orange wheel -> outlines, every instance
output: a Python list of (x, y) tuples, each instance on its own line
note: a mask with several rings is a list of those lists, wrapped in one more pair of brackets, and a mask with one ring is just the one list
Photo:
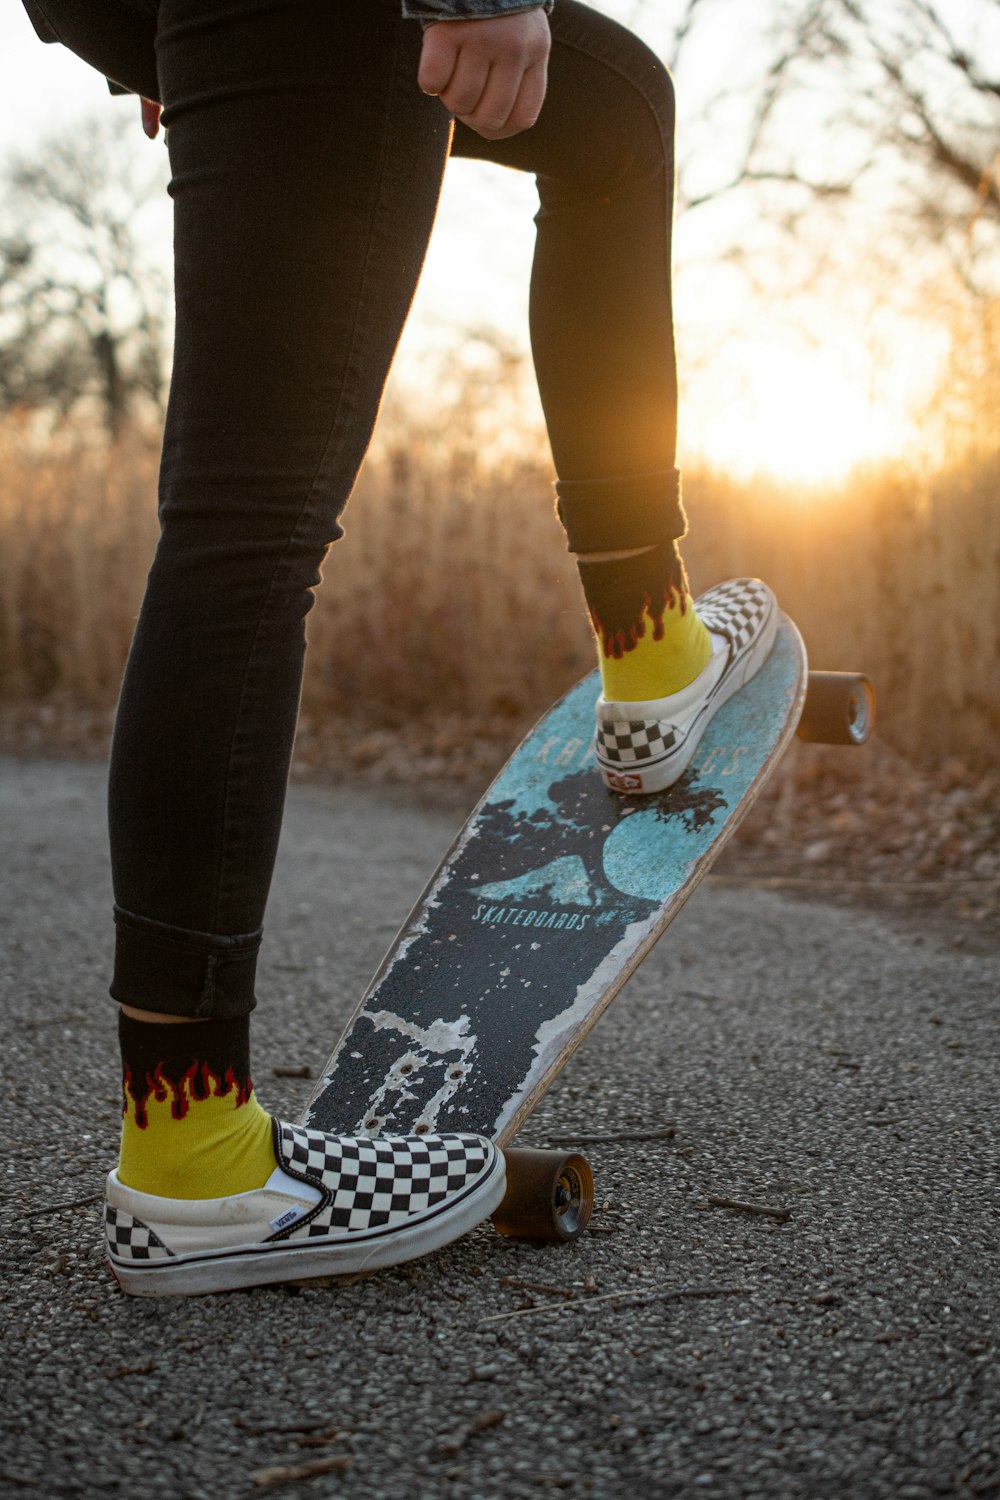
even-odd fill
[(505, 1152), (507, 1167), (507, 1193), (492, 1217), (498, 1232), (507, 1236), (545, 1242), (564, 1242), (574, 1239), (584, 1230), (591, 1216), (594, 1200), (593, 1176), (588, 1160), (579, 1153), (512, 1147)]

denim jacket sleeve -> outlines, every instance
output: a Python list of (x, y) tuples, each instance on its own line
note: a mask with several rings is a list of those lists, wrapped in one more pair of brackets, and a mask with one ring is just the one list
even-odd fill
[(551, 12), (555, 0), (402, 0), (402, 13), (405, 18), (422, 20), (425, 24), (433, 21), (482, 19), (506, 15), (538, 8)]

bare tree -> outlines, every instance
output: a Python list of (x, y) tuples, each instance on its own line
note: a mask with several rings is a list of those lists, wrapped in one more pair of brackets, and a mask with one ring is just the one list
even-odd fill
[[(995, 291), (1000, 247), (1000, 7), (995, 0), (963, 0), (944, 11), (934, 0), (773, 0), (756, 10), (761, 22), (750, 54), (757, 60), (755, 73), (718, 92), (709, 114), (741, 119), (738, 132), (728, 131), (729, 150), (713, 149), (714, 171), (700, 171), (697, 184), (682, 199), (682, 207), (693, 210), (727, 194), (768, 185), (784, 192), (789, 226), (798, 230), (805, 209), (833, 201), (865, 203), (918, 254), (931, 246), (944, 251), (971, 289)], [(686, 0), (676, 29), (673, 62), (680, 72), (697, 30), (735, 16), (729, 0)]]
[(168, 282), (143, 246), (138, 222), (152, 195), (151, 183), (139, 176), (121, 121), (86, 123), (10, 163), (4, 176), (0, 215), (0, 411), (47, 412), (57, 419), (87, 409), (97, 414), (112, 441), (143, 407), (159, 415), (164, 402), (166, 381), (164, 345), (169, 313)]

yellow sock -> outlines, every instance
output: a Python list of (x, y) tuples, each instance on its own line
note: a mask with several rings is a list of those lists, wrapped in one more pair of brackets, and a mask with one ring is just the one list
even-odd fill
[(140, 1129), (133, 1110), (124, 1115), (118, 1173), (122, 1183), (143, 1192), (174, 1198), (197, 1199), (220, 1197), (252, 1190), (263, 1185), (276, 1167), (270, 1118), (254, 1097), (239, 1105), (234, 1092), (191, 1102), (183, 1119), (174, 1118), (172, 1100), (151, 1098), (146, 1105), (146, 1125)]
[(172, 1198), (199, 1199), (227, 1196), (262, 1187), (275, 1168), (271, 1120), (255, 1097), (249, 1074), (249, 1029), (247, 1020), (169, 1024), (137, 1022), (122, 1014), (120, 1027), (124, 1080), (124, 1106), (118, 1173), (122, 1183), (139, 1191)]
[(675, 598), (657, 621), (645, 607), (641, 619), (642, 633), (631, 647), (620, 646), (620, 655), (609, 654), (599, 640), (599, 661), (604, 699), (611, 701), (635, 701), (662, 697), (679, 691), (690, 684), (706, 666), (712, 655), (711, 636), (696, 614), (691, 596), (687, 594)]
[(607, 701), (639, 701), (666, 697), (683, 689), (696, 679), (712, 657), (711, 635), (695, 613), (682, 560), (674, 541), (595, 560), (584, 555), (578, 558), (579, 572), (597, 643), (603, 695)]

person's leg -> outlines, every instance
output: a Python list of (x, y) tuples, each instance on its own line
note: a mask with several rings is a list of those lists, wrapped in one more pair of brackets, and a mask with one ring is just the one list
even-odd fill
[[(531, 296), (531, 330), (534, 359), (557, 475), (558, 509), (577, 561), (598, 645), (605, 707), (619, 723), (622, 709), (666, 702), (698, 682), (700, 699), (723, 669), (729, 637), (715, 641), (692, 604), (677, 542), (686, 529), (676, 465), (677, 389), (671, 289), (674, 99), (670, 75), (654, 54), (624, 28), (575, 0), (560, 0), (552, 16), (553, 44), (547, 98), (536, 126), (511, 139), (488, 143), (458, 124), (452, 152), (534, 173), (540, 197)], [(657, 777), (647, 777), (643, 790), (654, 790)], [(668, 774), (681, 774), (675, 757)]]
[(126, 671), (116, 722), (110, 781), (112, 855), (118, 937), (113, 996), (143, 1011), (219, 1018), (245, 1014), (253, 1006), (253, 971), (280, 826), (299, 695), (307, 615), (322, 563), (369, 440), (385, 378), (416, 282), (434, 214), (448, 142), (447, 119), (415, 86), (420, 29), (399, 19), (397, 0), (371, 0), (363, 7), (276, 3), (246, 8), (162, 0), (157, 45), (175, 208), (176, 344), (161, 471), (161, 534)]
[[(650, 51), (623, 27), (573, 0), (565, 0), (552, 16), (553, 43), (547, 99), (536, 127), (507, 141), (485, 142), (458, 124), (453, 152), (531, 171), (537, 178), (540, 201), (531, 295), (531, 327), (534, 361), (558, 478), (559, 509), (580, 562), (582, 579), (608, 670), (634, 668), (639, 643), (663, 635), (664, 614), (671, 606), (684, 608), (686, 583), (675, 540), (685, 531), (676, 466), (677, 388), (671, 290), (674, 100), (669, 73)], [(692, 657), (689, 681), (708, 657), (704, 640)], [(662, 692), (670, 690), (664, 663), (654, 684)]]
[(443, 109), (415, 85), (421, 29), (400, 19), (398, 0), (369, 0), (361, 7), (279, 0), (244, 7), (194, 0), (161, 0), (156, 35), (158, 78), (173, 174), (177, 323), (174, 366), (161, 469), (161, 532), (121, 691), (110, 769), (109, 803), (117, 946), (112, 996), (120, 1002), (124, 1095), (122, 1152), (106, 1194), (111, 1264), (128, 1290), (179, 1292), (349, 1270), (407, 1258), (455, 1237), (491, 1211), (503, 1189), (503, 1159), (490, 1143), (467, 1135), (388, 1143), (330, 1137), (271, 1121), (252, 1094), (248, 1026), (262, 919), (277, 845), (300, 687), (305, 614), (372, 430), (385, 377), (410, 301), (434, 215), (451, 129)]
[[(248, 1030), (262, 920), (280, 828), (304, 654), (304, 622), (324, 557), (368, 442), (381, 391), (430, 232), (447, 146), (447, 121), (414, 85), (419, 30), (401, 22), (394, 0), (378, 0), (362, 12), (280, 1), (248, 11), (184, 0), (162, 0), (156, 49), (175, 205), (176, 345), (161, 469), (160, 537), (122, 686), (110, 767), (109, 804), (117, 943), (112, 995), (128, 1010), (120, 1029), (126, 1085), (126, 1110), (119, 1175), (129, 1186), (169, 1197), (210, 1197), (257, 1188), (275, 1166), (271, 1127), (249, 1084)], [(156, 1026), (148, 1016), (211, 1018), (212, 1026)]]
[(530, 304), (533, 355), (559, 484), (613, 483), (625, 477), (647, 478), (647, 491), (657, 496), (667, 532), (678, 536), (684, 527), (676, 503), (677, 389), (670, 270), (673, 193), (674, 91), (666, 68), (634, 35), (607, 17), (573, 0), (562, 0), (551, 15), (552, 44), (546, 100), (536, 126), (506, 140), (488, 141), (456, 122), (452, 155), (496, 162), (536, 176), (540, 202)]

